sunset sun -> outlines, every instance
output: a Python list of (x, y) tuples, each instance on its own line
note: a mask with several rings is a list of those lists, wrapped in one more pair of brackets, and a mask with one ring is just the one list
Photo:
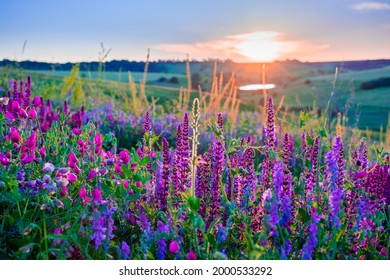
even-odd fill
[(286, 42), (280, 41), (278, 37), (279, 33), (270, 31), (268, 32), (257, 32), (239, 35), (234, 37), (239, 40), (239, 42), (236, 47), (238, 54), (246, 58), (252, 62), (271, 62), (275, 60), (281, 58), (279, 57), (287, 52), (291, 51), (292, 46)]

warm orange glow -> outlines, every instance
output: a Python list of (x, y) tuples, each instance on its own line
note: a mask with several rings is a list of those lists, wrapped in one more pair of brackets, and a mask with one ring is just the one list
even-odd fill
[(270, 31), (268, 32), (256, 32), (234, 36), (240, 41), (237, 46), (237, 52), (244, 57), (248, 58), (248, 60), (255, 62), (271, 62), (280, 58), (284, 54), (291, 51), (294, 47), (289, 43), (278, 40), (279, 33)]

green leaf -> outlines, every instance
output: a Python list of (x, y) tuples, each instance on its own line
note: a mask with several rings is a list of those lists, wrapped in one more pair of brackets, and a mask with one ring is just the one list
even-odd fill
[(147, 156), (143, 158), (139, 164), (140, 166), (144, 166), (148, 164), (151, 160), (151, 158)]
[(298, 213), (304, 223), (309, 222), (311, 220), (310, 216), (307, 211), (303, 208), (299, 208)]
[(131, 173), (132, 173), (128, 165), (123, 165), (122, 168), (122, 170), (126, 178), (130, 178), (131, 177)]

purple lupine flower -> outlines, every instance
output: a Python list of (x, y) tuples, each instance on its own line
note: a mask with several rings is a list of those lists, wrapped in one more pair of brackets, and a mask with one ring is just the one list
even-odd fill
[(149, 112), (146, 112), (144, 122), (144, 131), (146, 132), (150, 132), (151, 128), (151, 121), (149, 116)]
[(189, 137), (189, 124), (188, 113), (185, 113), (182, 126), (182, 131), (181, 135), (182, 139), (180, 148), (180, 152), (181, 156), (180, 160), (181, 184), (184, 189), (184, 190), (188, 187), (190, 183), (189, 170), (190, 146)]
[(315, 140), (314, 146), (309, 146), (307, 150), (306, 156), (310, 161), (311, 165), (311, 169), (308, 170), (306, 178), (305, 190), (306, 192), (306, 197), (310, 205), (313, 199), (313, 190), (316, 183), (317, 165), (319, 149), (320, 140), (318, 136)]
[(213, 220), (217, 218), (217, 215), (220, 209), (220, 181), (222, 178), (222, 174), (224, 167), (225, 161), (223, 148), (221, 142), (215, 140), (213, 147), (213, 157), (214, 161), (213, 168), (213, 176), (211, 184), (210, 195), (210, 205), (209, 218), (207, 222), (207, 228)]
[(90, 238), (94, 245), (96, 252), (99, 248), (99, 247), (103, 242), (106, 238), (106, 234), (107, 228), (104, 227), (105, 223), (103, 218), (98, 210), (93, 211), (92, 220), (92, 226), (91, 228), (93, 232)]
[(225, 226), (220, 225), (218, 230), (217, 239), (217, 243), (222, 243), (226, 241), (228, 234), (228, 228), (224, 227)]
[(330, 216), (333, 226), (338, 230), (341, 224), (341, 223), (339, 219), (339, 213), (341, 209), (341, 205), (343, 201), (344, 196), (342, 188), (337, 187), (333, 189), (332, 189), (329, 197), (330, 211)]
[(274, 105), (272, 97), (270, 97), (268, 98), (267, 109), (267, 138), (266, 145), (272, 150), (274, 150), (276, 146), (275, 124), (275, 120)]
[(274, 166), (272, 176), (273, 174), (274, 189), (278, 199), (280, 200), (282, 196), (283, 191), (282, 184), (283, 186), (284, 174), (284, 166), (282, 162), (278, 161), (277, 160)]
[(309, 232), (309, 236), (307, 240), (302, 249), (302, 259), (305, 260), (311, 260), (317, 244), (318, 240), (316, 234), (317, 236), (318, 228), (318, 224), (320, 220), (320, 218), (317, 214), (313, 212), (312, 217), (312, 222), (309, 226), (308, 230)]
[(335, 141), (334, 147), (333, 148), (337, 154), (337, 163), (338, 169), (337, 186), (340, 187), (343, 185), (344, 181), (344, 172), (345, 162), (344, 157), (343, 144), (341, 139), (340, 136), (338, 136)]
[(291, 156), (290, 156), (293, 150), (293, 146), (294, 142), (292, 137), (290, 137), (288, 133), (285, 133), (283, 140), (283, 153), (282, 155), (284, 167), (283, 191), (285, 193), (291, 193), (292, 189), (291, 182), (292, 184), (292, 176), (290, 170), (291, 166), (290, 165)]
[(337, 154), (335, 154), (333, 150), (331, 150), (325, 155), (326, 163), (325, 177), (326, 177), (329, 191), (330, 190), (332, 190), (338, 187), (337, 184), (338, 176), (339, 171), (337, 163)]
[[(164, 260), (166, 256), (167, 247), (166, 238), (160, 238), (157, 243), (157, 249), (156, 256), (158, 260)], [(164, 224), (160, 221), (158, 221), (157, 224), (157, 232), (158, 234), (162, 234), (166, 233), (167, 234), (170, 232), (168, 224)]]
[(162, 140), (162, 146), (163, 152), (162, 150), (163, 158), (163, 164), (162, 169), (161, 182), (156, 182), (161, 186), (159, 190), (157, 196), (159, 207), (162, 211), (167, 211), (168, 207), (167, 206), (167, 200), (169, 189), (169, 174), (170, 176), (169, 164), (170, 160), (169, 159), (169, 149), (168, 142), (165, 137)]
[(224, 129), (224, 124), (223, 115), (220, 111), (217, 115), (217, 123), (219, 128), (223, 133)]
[(114, 225), (114, 221), (112, 217), (114, 213), (117, 209), (117, 207), (107, 205), (104, 212), (103, 213), (102, 217), (104, 221), (104, 223), (106, 230), (106, 237), (107, 239), (104, 245), (104, 249), (106, 253), (107, 252), (109, 247), (110, 240), (114, 237), (113, 231), (117, 229), (116, 228)]
[(198, 158), (198, 164), (196, 178), (195, 187), (195, 191), (196, 197), (200, 198), (200, 204), (199, 213), (204, 219), (206, 215), (206, 206), (207, 196), (210, 192), (209, 187), (211, 168), (211, 156), (209, 152), (206, 152), (203, 157), (202, 159)]
[[(241, 159), (240, 163), (240, 167), (244, 169), (247, 173), (243, 178), (242, 184), (247, 188), (247, 192), (251, 194), (251, 200), (255, 200), (255, 194), (257, 182), (255, 175), (254, 164), (254, 152), (252, 148), (247, 148), (244, 152)], [(248, 143), (252, 140), (250, 139), (249, 138)]]
[(130, 255), (131, 251), (129, 246), (128, 245), (125, 241), (122, 241), (121, 246), (121, 252), (123, 256), (124, 261), (125, 260), (129, 260), (130, 259)]

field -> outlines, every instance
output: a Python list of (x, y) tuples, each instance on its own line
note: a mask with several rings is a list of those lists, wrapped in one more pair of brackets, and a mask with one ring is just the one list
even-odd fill
[[(390, 107), (390, 87), (362, 90), (362, 83), (389, 76), (389, 67), (356, 71), (341, 68), (336, 76), (333, 67), (290, 64), (267, 67), (267, 81), (277, 83), (276, 89), (265, 92), (250, 92), (236, 91), (236, 86), (254, 81), (261, 76), (261, 69), (243, 70), (234, 77), (209, 70), (200, 73), (199, 82), (204, 89), (197, 91), (190, 72), (151, 73), (133, 73), (133, 82), (128, 80), (127, 73), (83, 72), (75, 65), (71, 71), (35, 71), (6, 67), (1, 68), (0, 87), (0, 258), (9, 259), (304, 259), (390, 259), (390, 131), (388, 122)], [(179, 79), (175, 85), (159, 81), (161, 77)]]

